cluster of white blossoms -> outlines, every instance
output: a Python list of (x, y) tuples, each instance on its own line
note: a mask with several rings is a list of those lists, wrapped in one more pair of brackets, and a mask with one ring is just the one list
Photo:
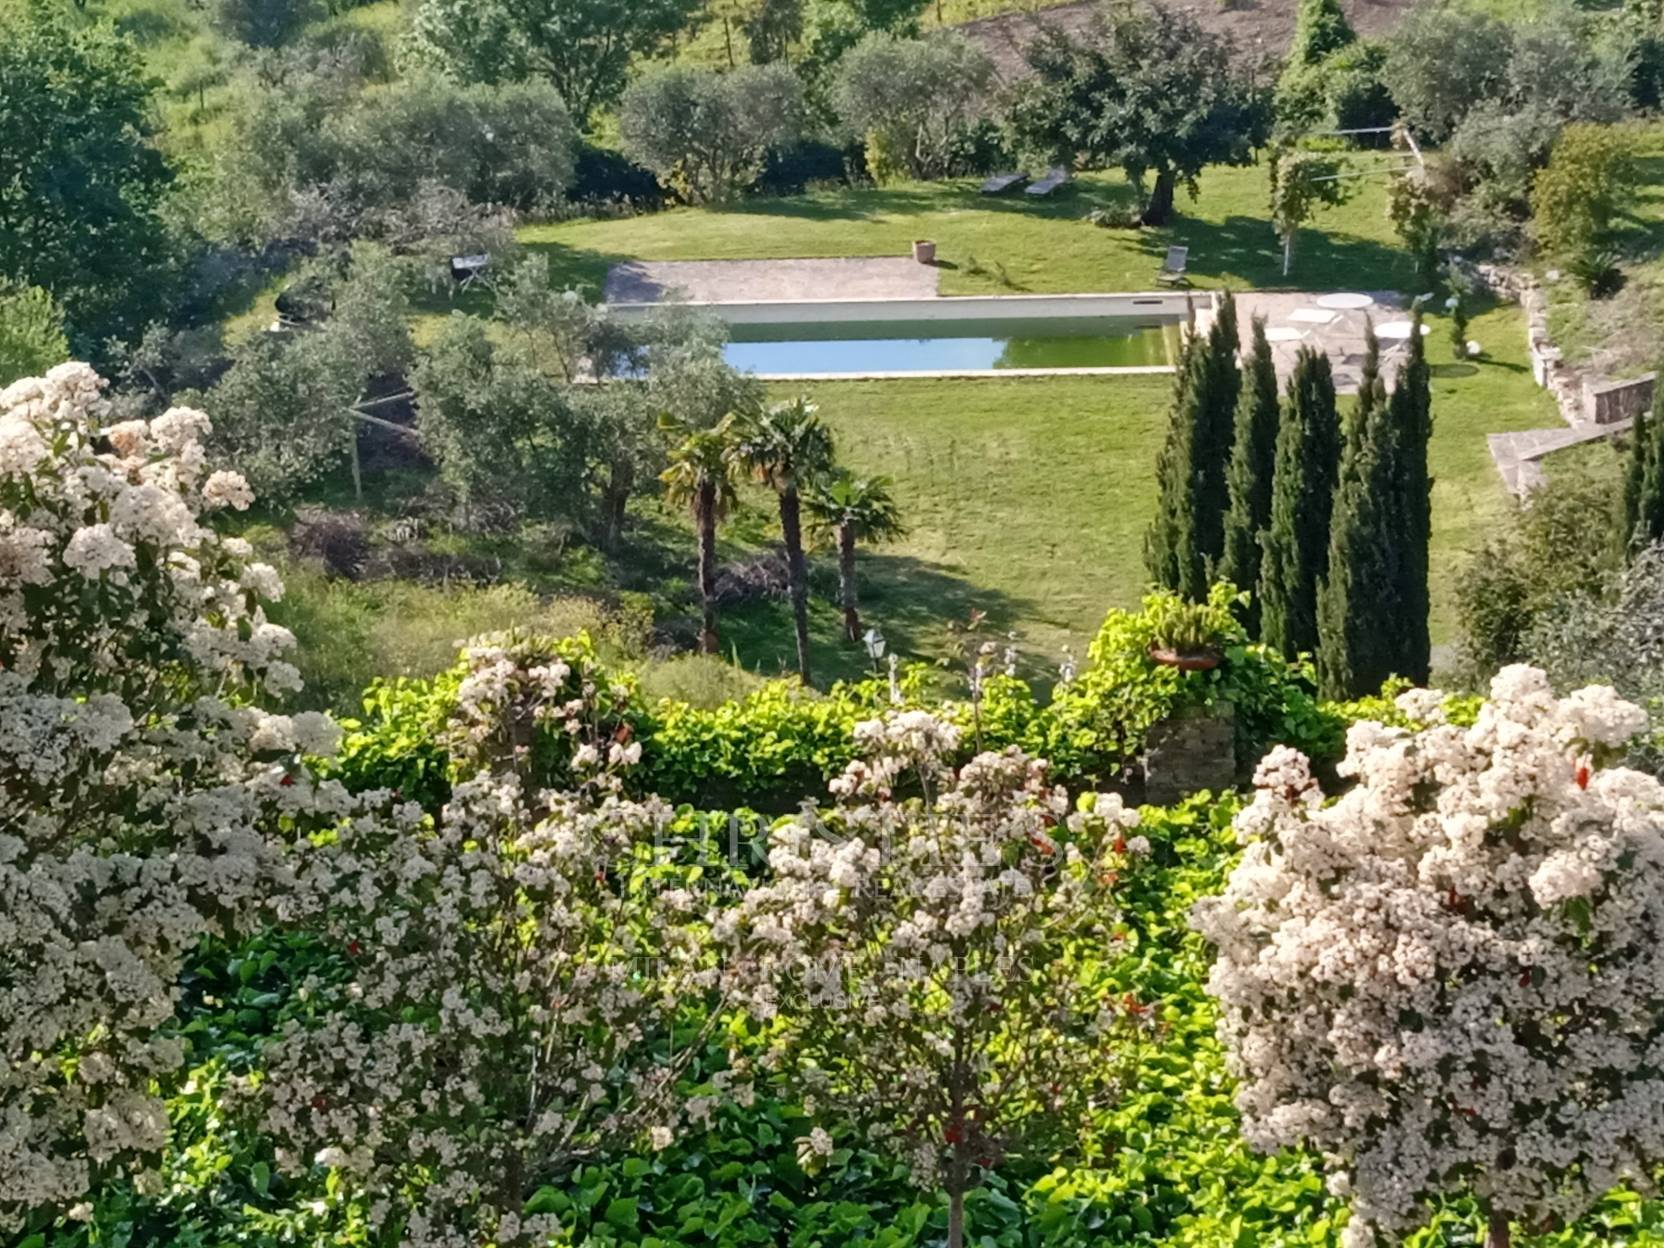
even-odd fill
[(1475, 1195), (1500, 1227), (1511, 1220), (1532, 1229), (1571, 1222), (1616, 1184), (1648, 1188), (1664, 1153), (1664, 787), (1650, 776), (1604, 764), (1646, 726), (1646, 715), (1605, 687), (1556, 698), (1540, 670), (1504, 669), (1471, 729), (1440, 722), (1437, 698), (1411, 693), (1401, 707), (1425, 728), (1412, 732), (1362, 722), (1351, 730), (1342, 773), (1356, 784), (1327, 805), (1302, 755), (1280, 748), (1259, 768), (1257, 796), (1237, 821), (1246, 848), (1223, 896), (1199, 904), (1194, 922), (1218, 950), (1208, 989), (1218, 1001), (1247, 1138), (1258, 1148), (1313, 1145), (1329, 1158), (1332, 1192), (1352, 1199), (1348, 1248), (1363, 1248), (1424, 1223), (1431, 1203), (1458, 1193)]
[[(705, 939), (700, 900), (669, 861), (670, 808), (656, 799), (636, 803), (619, 796), (619, 772), (635, 757), (610, 715), (616, 698), (588, 658), (507, 635), (472, 643), (449, 736), (460, 781), (437, 818), (351, 822), (328, 840), (297, 847), (283, 914), (339, 952), (341, 972), (307, 984), (311, 1023), (295, 1023), (266, 1049), (266, 1075), (255, 1092), (282, 1162), (296, 1171), (316, 1162), (351, 1172), (379, 1225), (402, 1228), (402, 1242), (423, 1248), (546, 1243), (559, 1230), (550, 1215), (521, 1216), (531, 1189), (560, 1179), (577, 1159), (618, 1143), (669, 1144), (679, 1118), (708, 1116), (710, 1097), (677, 1097), (677, 1083), (721, 1017), (707, 999), (718, 979)], [(540, 754), (553, 748), (584, 762), (571, 792), (539, 792)], [(700, 1034), (671, 1035), (679, 1017)]]
[[(713, 934), (730, 952), (728, 978), (752, 1017), (773, 1021), (771, 1065), (797, 1079), (831, 1123), (853, 1123), (873, 1143), (909, 1164), (918, 1183), (961, 1197), (980, 1168), (1077, 1139), (1084, 1115), (1114, 1093), (1128, 1035), (1148, 1031), (1157, 1013), (1099, 983), (1103, 949), (1116, 941), (1116, 877), (1147, 842), (1129, 836), (1139, 820), (1115, 795), (1095, 795), (1073, 807), (1040, 763), (1016, 751), (981, 754), (955, 772), (956, 729), (922, 712), (900, 712), (858, 726), (856, 740), (871, 752), (830, 785), (840, 804), (783, 822), (771, 835), (770, 876), (714, 921)], [(818, 1126), (799, 1141), (799, 1155), (811, 1168), (831, 1153), (834, 1140)]]
[(254, 917), (285, 871), (271, 829), (287, 825), (292, 836), (331, 825), (356, 805), (339, 786), (313, 784), (298, 754), (331, 750), (338, 736), (318, 717), (273, 718), (256, 707), (263, 693), (294, 686), (289, 634), (266, 621), (261, 603), (281, 591), (272, 570), (250, 562), (247, 544), (216, 537), (199, 519), (217, 505), (247, 506), (248, 488), (233, 474), (207, 472), (201, 440), (210, 427), (202, 413), (178, 408), (153, 420), (104, 425), (103, 382), (84, 364), (67, 364), (0, 390), (0, 1068), (0, 1231), (32, 1208), (75, 1205), (109, 1166), (144, 1170), (164, 1143), (167, 1121), (158, 1087), (186, 1058), (186, 1045), (172, 1032), (182, 961), (206, 935), (232, 933)]

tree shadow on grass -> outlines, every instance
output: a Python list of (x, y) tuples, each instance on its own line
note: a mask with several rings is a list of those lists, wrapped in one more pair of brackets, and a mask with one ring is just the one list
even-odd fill
[(1267, 219), (1235, 215), (1218, 222), (1185, 216), (1176, 217), (1169, 227), (1144, 233), (1140, 243), (1156, 262), (1170, 245), (1188, 245), (1190, 276), (1215, 284), (1244, 283), (1257, 289), (1318, 290), (1334, 289), (1403, 290), (1414, 284), (1413, 266), (1406, 252), (1390, 245), (1344, 233), (1324, 231), (1321, 221), (1301, 231), (1297, 239), (1293, 272), (1283, 277), (1281, 248)]
[[(1000, 591), (975, 584), (939, 565), (908, 556), (863, 550), (858, 560), (863, 628), (876, 627), (902, 662), (951, 660), (947, 636), (950, 624), (967, 622), (975, 609), (986, 613), (978, 636), (998, 642), (1029, 614), (1024, 604)], [(781, 598), (736, 605), (723, 612), (719, 622), (724, 653), (736, 657), (742, 666), (768, 678), (795, 672), (795, 637), (789, 603)], [(830, 560), (821, 555), (811, 574), (811, 659), (817, 686), (827, 688), (836, 680), (861, 678), (873, 669), (864, 646), (842, 638), (842, 616), (837, 602), (836, 575)]]

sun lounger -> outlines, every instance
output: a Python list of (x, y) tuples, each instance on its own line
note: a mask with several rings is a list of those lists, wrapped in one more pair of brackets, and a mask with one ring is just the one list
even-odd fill
[(1189, 285), (1187, 273), (1188, 255), (1188, 246), (1174, 246), (1170, 248), (1156, 279), (1158, 283), (1169, 285)]
[(1058, 166), (1050, 169), (1045, 177), (1025, 188), (1025, 194), (1032, 197), (1041, 198), (1049, 196), (1069, 180), (1068, 169)]
[(988, 178), (981, 186), (980, 193), (986, 195), (999, 195), (1028, 180), (1026, 175), (1019, 172), (1001, 174)]

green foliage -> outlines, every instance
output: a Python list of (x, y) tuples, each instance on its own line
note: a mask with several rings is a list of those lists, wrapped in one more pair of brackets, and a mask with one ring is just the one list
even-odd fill
[(1174, 211), (1174, 191), (1181, 184), (1195, 197), (1201, 172), (1208, 165), (1249, 163), (1270, 132), (1270, 92), (1237, 72), (1229, 42), (1201, 27), (1190, 14), (1171, 8), (1123, 6), (1104, 10), (1078, 39), (1054, 28), (1032, 40), (1025, 54), (1033, 73), (1015, 89), (1008, 123), (1018, 148), (1048, 162), (1122, 168), (1134, 185), (1148, 192), (1141, 219), (1148, 225), (1164, 225)]
[(1548, 255), (1565, 258), (1588, 255), (1602, 244), (1613, 222), (1634, 195), (1638, 176), (1633, 135), (1621, 127), (1573, 124), (1562, 132), (1545, 169), (1537, 176), (1532, 193), (1533, 220), (1538, 243)]
[(210, 0), (210, 18), (215, 28), (231, 39), (254, 48), (271, 49), (290, 43), (310, 24), (323, 15), (324, 7), (319, 0)]
[(19, 378), (41, 376), (49, 369), (69, 358), (69, 345), (65, 335), (63, 313), (49, 293), (39, 287), (22, 286), (0, 278), (0, 389)]
[(1664, 540), (1664, 385), (1655, 389), (1652, 413), (1638, 412), (1631, 430), (1624, 483), (1620, 499), (1618, 538), (1622, 555), (1626, 558), (1636, 550)]
[(1434, 140), (1445, 140), (1477, 102), (1503, 94), (1513, 45), (1510, 30), (1499, 19), (1456, 0), (1434, 0), (1411, 7), (1389, 41), (1387, 77), (1405, 121)]
[(149, 82), (137, 49), (104, 25), (82, 25), (49, 0), (8, 0), (1, 6), (0, 88), (0, 277), (49, 290), (63, 308), (72, 345), (85, 357), (113, 336), (134, 337), (166, 305), (173, 255), (160, 211), (172, 174), (154, 143)]
[(1432, 477), (1429, 464), (1430, 446), (1434, 428), (1430, 370), (1427, 363), (1420, 314), (1414, 316), (1408, 357), (1401, 365), (1387, 409), (1388, 476), (1401, 559), (1396, 598), (1401, 626), (1397, 633), (1398, 660), (1393, 671), (1423, 685), (1430, 676), (1431, 654), (1430, 615), (1431, 607)]
[(1227, 291), (1205, 338), (1192, 334), (1182, 359), (1166, 438), (1157, 465), (1159, 505), (1145, 541), (1146, 565), (1154, 584), (1199, 600), (1207, 596), (1210, 573), (1223, 554), (1228, 500), (1226, 474), (1231, 457), (1235, 417), (1242, 381), (1236, 359), (1240, 335), (1234, 299)]
[(1311, 669), (1286, 661), (1267, 646), (1252, 644), (1235, 614), (1245, 604), (1231, 586), (1215, 585), (1208, 594), (1201, 629), (1224, 655), (1221, 665), (1209, 671), (1188, 672), (1153, 662), (1149, 656), (1178, 605), (1175, 596), (1158, 594), (1146, 599), (1142, 612), (1111, 612), (1089, 650), (1089, 666), (1078, 679), (1055, 690), (1051, 710), (1034, 724), (1032, 735), (1017, 742), (1037, 755), (1057, 759), (1064, 775), (1078, 771), (1103, 780), (1142, 752), (1149, 729), (1169, 716), (1228, 703), (1235, 709), (1238, 763), (1249, 763), (1274, 741), (1294, 745), (1318, 756), (1332, 754), (1338, 745), (1339, 729), (1313, 699)]
[(1270, 161), (1270, 214), (1272, 223), (1283, 243), (1283, 274), (1288, 276), (1292, 268), (1297, 232), (1321, 208), (1341, 205), (1353, 192), (1353, 184), (1343, 178), (1347, 165), (1332, 156), (1286, 147), (1274, 151)]
[(211, 237), (249, 243), (380, 237), (412, 250), (429, 238), (441, 240), (441, 261), (456, 253), (442, 249), (497, 250), (507, 242), (507, 228), (490, 217), (501, 204), (522, 210), (552, 203), (569, 187), (575, 171), (575, 132), (566, 105), (548, 83), (461, 84), (436, 74), (417, 74), (376, 90), (363, 90), (326, 73), (240, 96), (215, 152), (217, 165), (196, 212), (201, 228)]
[(1327, 355), (1303, 347), (1288, 386), (1278, 436), (1270, 527), (1267, 531), (1261, 577), (1262, 640), (1271, 648), (1291, 658), (1314, 651), (1318, 645), (1317, 592), (1327, 570), (1330, 520), (1342, 446), (1332, 369)]
[(233, 352), (229, 368), (209, 392), (185, 392), (180, 399), (213, 412), (213, 442), (247, 479), (264, 502), (282, 502), (317, 480), (353, 453), (359, 428), (349, 409), (367, 397), (374, 379), (403, 373), (412, 358), (408, 319), (407, 270), (381, 250), (365, 245), (354, 250), (344, 277), (327, 266), (297, 282), (297, 288), (317, 292), (320, 323), (306, 330), (255, 334)]
[(1526, 660), (1525, 640), (1539, 615), (1562, 599), (1598, 595), (1620, 555), (1612, 535), (1621, 504), (1612, 474), (1593, 464), (1579, 463), (1558, 472), (1532, 494), (1530, 505), (1513, 512), (1504, 528), (1469, 559), (1455, 585), (1463, 660), (1471, 680), (1482, 681), (1503, 665)]
[[(1258, 591), (1264, 536), (1269, 527), (1280, 414), (1278, 386), (1274, 358), (1266, 336), (1264, 317), (1257, 317), (1252, 324), (1252, 346), (1236, 411), (1231, 458), (1227, 474), (1229, 505), (1224, 524), (1223, 551), (1217, 575), (1226, 583)], [(1250, 637), (1259, 635), (1260, 603), (1253, 595), (1245, 608), (1244, 622)]]
[(414, 59), (436, 65), (466, 82), (502, 82), (534, 77), (546, 79), (563, 98), (581, 124), (588, 125), (598, 110), (615, 103), (624, 89), (633, 61), (657, 56), (687, 26), (698, 7), (698, 0), (420, 0), (412, 14), (407, 48)]
[(1311, 127), (1329, 112), (1328, 64), (1336, 55), (1356, 42), (1357, 37), (1338, 0), (1300, 0), (1293, 39), (1277, 86), (1276, 111), (1281, 126), (1296, 131)]
[(979, 44), (954, 32), (937, 33), (921, 39), (870, 32), (840, 59), (831, 86), (830, 103), (848, 134), (866, 139), (870, 166), (880, 179), (932, 180), (951, 175), (958, 142), (984, 110), (993, 74), (993, 63)]
[(1371, 332), (1359, 393), (1348, 424), (1333, 513), (1326, 574), (1319, 589), (1318, 618), (1320, 641), (1316, 660), (1321, 692), (1328, 698), (1344, 698), (1374, 692), (1397, 670), (1397, 639), (1405, 622), (1397, 616), (1406, 535), (1397, 522), (1394, 433), (1387, 425), (1389, 403), (1379, 373), (1379, 345)]
[(801, 82), (787, 65), (777, 64), (744, 66), (725, 73), (676, 65), (647, 72), (630, 85), (623, 96), (618, 123), (623, 150), (629, 158), (650, 169), (691, 202), (717, 202), (735, 197), (752, 186), (770, 154), (798, 138), (806, 119)]

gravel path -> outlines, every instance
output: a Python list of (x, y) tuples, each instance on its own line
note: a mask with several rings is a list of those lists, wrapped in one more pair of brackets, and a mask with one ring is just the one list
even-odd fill
[(660, 302), (673, 297), (695, 302), (726, 302), (930, 298), (938, 294), (939, 270), (906, 257), (880, 258), (682, 261), (633, 261), (614, 266), (605, 283), (605, 297), (608, 302)]

